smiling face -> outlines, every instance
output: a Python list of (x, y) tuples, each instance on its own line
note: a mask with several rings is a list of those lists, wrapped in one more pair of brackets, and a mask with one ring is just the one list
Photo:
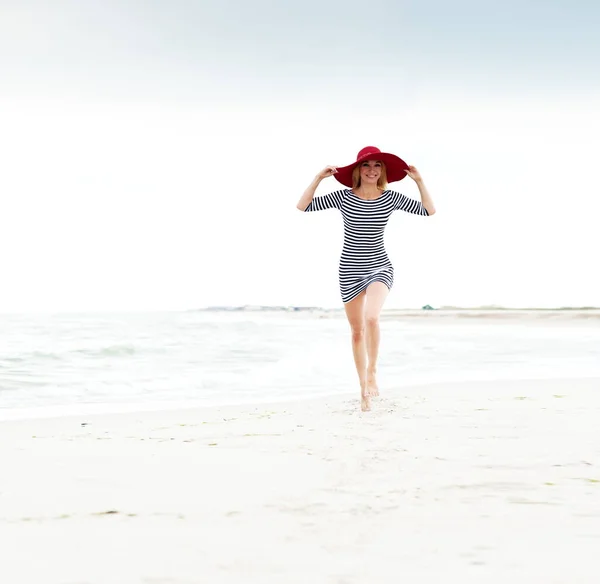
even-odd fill
[(385, 164), (379, 160), (367, 160), (369, 161), (364, 161), (354, 168), (352, 178), (353, 176), (353, 188), (357, 188), (361, 186), (377, 186), (380, 190), (387, 189), (387, 178)]
[(370, 160), (360, 163), (360, 177), (362, 185), (377, 185), (379, 179), (381, 175), (382, 169), (382, 162), (374, 160)]

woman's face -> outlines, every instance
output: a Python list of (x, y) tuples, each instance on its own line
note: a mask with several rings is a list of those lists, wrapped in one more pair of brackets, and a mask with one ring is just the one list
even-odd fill
[(381, 171), (382, 165), (380, 161), (373, 160), (369, 160), (361, 163), (360, 168), (360, 172), (361, 184), (367, 184), (376, 185), (381, 175)]

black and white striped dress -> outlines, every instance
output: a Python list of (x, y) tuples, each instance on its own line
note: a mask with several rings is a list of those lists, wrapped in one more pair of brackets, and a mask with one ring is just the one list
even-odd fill
[(395, 191), (385, 190), (377, 199), (369, 200), (362, 199), (349, 189), (344, 189), (322, 196), (315, 196), (304, 212), (318, 211), (334, 208), (341, 210), (344, 223), (344, 243), (339, 265), (339, 279), (342, 301), (346, 303), (354, 299), (372, 283), (377, 281), (382, 282), (391, 289), (394, 278), (394, 270), (384, 247), (384, 230), (393, 211), (400, 210), (419, 215), (427, 216), (428, 212), (419, 201), (407, 197)]

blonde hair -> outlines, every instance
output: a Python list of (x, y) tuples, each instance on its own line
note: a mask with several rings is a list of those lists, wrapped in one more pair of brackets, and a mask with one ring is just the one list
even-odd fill
[[(377, 183), (377, 187), (381, 190), (386, 190), (388, 186), (387, 177), (386, 167), (383, 161), (377, 160), (381, 165), (381, 173)], [(360, 169), (362, 162), (353, 169), (352, 176), (352, 188), (355, 189), (361, 186), (360, 174)]]

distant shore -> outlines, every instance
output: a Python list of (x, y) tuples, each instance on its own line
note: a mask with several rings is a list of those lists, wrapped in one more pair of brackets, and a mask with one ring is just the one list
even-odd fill
[[(518, 308), (494, 306), (470, 307), (464, 307), (444, 306), (437, 308), (427, 306), (422, 308), (395, 308), (383, 309), (381, 319), (412, 317), (429, 318), (519, 318), (581, 318), (600, 319), (600, 307), (573, 307), (539, 308), (528, 307)], [(266, 314), (281, 313), (291, 314), (296, 313), (329, 317), (344, 316), (343, 308), (330, 308), (306, 306), (273, 306), (245, 305), (243, 306), (211, 306), (193, 310), (189, 312), (218, 313), (262, 313)]]
[[(546, 312), (567, 311), (600, 311), (600, 307), (530, 307), (481, 306), (477, 307), (442, 306), (437, 308), (426, 305), (421, 308), (398, 308), (386, 309), (390, 311), (412, 312), (435, 311), (482, 311), (486, 312), (503, 311), (542, 311)], [(338, 307), (332, 308), (313, 306), (255, 305), (236, 305), (232, 306), (209, 306), (191, 310), (203, 312), (210, 311), (251, 311), (283, 312), (313, 311), (340, 312), (344, 309)]]

